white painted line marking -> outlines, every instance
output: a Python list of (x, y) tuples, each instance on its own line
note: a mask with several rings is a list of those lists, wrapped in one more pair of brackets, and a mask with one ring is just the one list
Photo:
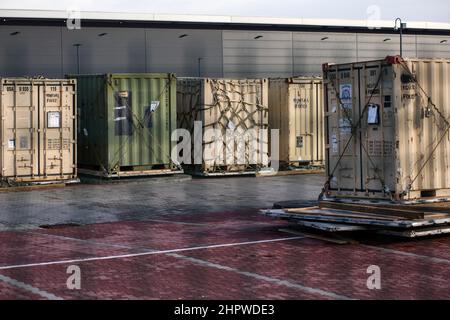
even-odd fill
[(178, 249), (158, 251), (150, 251), (141, 253), (122, 255), (99, 257), (85, 258), (69, 260), (54, 261), (38, 263), (27, 264), (6, 266), (0, 267), (0, 270), (7, 270), (23, 268), (45, 266), (55, 265), (70, 264), (86, 262), (120, 259), (130, 258), (163, 254), (178, 253), (183, 252), (212, 249), (232, 247), (258, 244), (278, 242), (294, 240), (304, 239), (304, 237), (289, 237), (291, 238), (286, 238), (267, 240), (248, 242), (214, 245)]
[(384, 252), (400, 255), (421, 259), (428, 260), (435, 263), (439, 263), (450, 264), (450, 260), (446, 259), (439, 258), (422, 255), (417, 254), (393, 249), (389, 249), (387, 248), (368, 245), (361, 245), (364, 247)]
[(300, 284), (286, 280), (283, 280), (262, 275), (250, 272), (244, 271), (230, 267), (194, 258), (184, 256), (177, 254), (168, 254), (168, 256), (185, 260), (189, 261), (195, 264), (208, 267), (222, 270), (235, 273), (249, 277), (259, 280), (269, 282), (278, 285), (300, 290), (308, 293), (313, 294), (324, 296), (330, 298), (340, 300), (356, 300), (345, 296), (341, 295), (331, 292), (319, 289), (304, 286)]
[(44, 291), (32, 286), (16, 280), (6, 276), (2, 275), (0, 275), (0, 281), (4, 282), (10, 285), (24, 290), (49, 300), (63, 300), (63, 298), (54, 295), (48, 292)]

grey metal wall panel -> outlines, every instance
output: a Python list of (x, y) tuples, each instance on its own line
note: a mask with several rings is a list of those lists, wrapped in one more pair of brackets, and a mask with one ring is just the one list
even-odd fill
[[(76, 48), (73, 44), (83, 44), (80, 48), (80, 73), (134, 73), (145, 72), (145, 32), (143, 29), (109, 28), (83, 28), (80, 30), (69, 30), (64, 27), (63, 34), (63, 38), (64, 74), (71, 74), (77, 73), (77, 61)], [(103, 37), (98, 35), (106, 33)]]
[(262, 77), (288, 77), (293, 75), (292, 44), (292, 33), (288, 32), (235, 31), (223, 31), (223, 53), (224, 77), (238, 78), (253, 77), (257, 78)]
[(446, 36), (417, 36), (417, 51), (418, 58), (445, 58), (450, 59), (450, 37)]
[[(321, 74), (321, 64), (326, 63), (344, 63), (379, 59), (399, 53), (399, 36), (394, 34), (388, 35), (344, 33), (243, 31), (118, 28), (87, 28), (71, 31), (63, 27), (43, 27), (5, 26), (0, 29), (0, 76), (30, 76), (61, 77), (69, 73), (77, 73), (77, 61), (75, 44), (80, 42), (80, 73), (111, 73), (170, 72), (183, 76), (224, 77), (239, 78), (258, 77), (290, 77), (294, 75), (303, 75), (308, 76)], [(442, 36), (404, 35), (404, 56), (424, 58), (450, 58), (450, 36)], [(21, 32), (16, 35), (10, 35), (16, 31)], [(188, 36), (180, 38), (184, 33)]]
[[(382, 59), (389, 55), (396, 55), (400, 54), (400, 40), (399, 35), (388, 34), (384, 35), (368, 34), (358, 34), (358, 56), (356, 61), (366, 61)], [(416, 55), (415, 35), (403, 35), (403, 57), (415, 57)]]
[[(3, 26), (0, 29), (0, 75), (5, 77), (28, 76), (36, 76), (41, 75), (47, 77), (61, 77), (61, 65), (60, 42), (61, 37), (60, 28), (50, 27), (25, 27)], [(21, 32), (15, 35), (10, 35), (15, 32)]]
[(305, 32), (303, 33), (294, 33), (293, 36), (294, 57), (295, 67), (295, 74), (308, 76), (319, 75), (322, 73), (322, 64), (327, 63), (339, 63), (353, 61), (356, 59), (356, 34), (325, 33), (309, 32)]
[[(146, 29), (147, 54), (148, 72), (171, 72), (183, 77), (190, 76), (215, 77), (222, 77), (222, 32), (214, 30), (188, 30), (166, 29)], [(187, 36), (180, 38), (183, 35)]]

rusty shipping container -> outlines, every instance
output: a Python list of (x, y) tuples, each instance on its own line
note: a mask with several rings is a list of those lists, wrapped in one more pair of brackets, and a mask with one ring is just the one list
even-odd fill
[(384, 60), (324, 66), (324, 81), (327, 136), (327, 170), (329, 178), (326, 188), (326, 197), (347, 197), (375, 198), (406, 202), (421, 199), (444, 199), (450, 196), (450, 135), (450, 60), (433, 59), (403, 59), (399, 57), (388, 57)]
[(116, 74), (72, 75), (67, 77), (77, 79), (78, 85), (78, 107), (79, 111), (78, 146), (80, 173), (109, 178), (160, 175), (169, 175), (181, 172), (171, 159), (171, 152), (175, 145), (171, 140), (171, 134), (176, 128), (176, 78), (174, 74), (166, 73), (138, 73), (136, 74)]
[[(254, 174), (268, 167), (268, 79), (243, 79), (239, 80), (225, 79), (180, 78), (177, 85), (177, 97), (178, 127), (186, 130), (192, 134), (192, 155), (190, 164), (184, 164), (187, 170), (202, 175)], [(200, 140), (195, 134), (196, 121), (201, 132)], [(200, 159), (195, 152), (198, 148), (201, 148)], [(194, 143), (199, 139), (200, 147)], [(214, 134), (208, 134), (212, 130), (216, 130)]]
[(298, 78), (269, 79), (269, 125), (270, 129), (278, 129), (280, 134), (279, 145), (279, 158), (282, 168), (292, 167), (295, 168), (319, 168), (324, 166), (325, 154), (324, 122), (322, 80), (321, 78), (313, 77), (296, 77)]
[(76, 80), (68, 80), (39, 79), (23, 78), (1, 78), (0, 83), (0, 98), (1, 126), (0, 130), (2, 146), (0, 147), (1, 175), (1, 186), (7, 186), (29, 184), (44, 184), (58, 182), (77, 182), (76, 155), (76, 137), (74, 128), (76, 127)]

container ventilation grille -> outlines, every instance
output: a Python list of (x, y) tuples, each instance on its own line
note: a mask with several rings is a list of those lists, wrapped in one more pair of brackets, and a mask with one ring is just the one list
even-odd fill
[(369, 140), (367, 143), (369, 156), (379, 156), (377, 157), (386, 156), (391, 156), (393, 152), (393, 142), (387, 141), (386, 140), (383, 144), (383, 141), (375, 140)]

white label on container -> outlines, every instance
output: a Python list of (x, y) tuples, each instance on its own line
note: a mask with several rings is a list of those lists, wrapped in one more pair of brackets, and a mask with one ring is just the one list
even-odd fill
[(338, 153), (338, 149), (339, 145), (338, 142), (337, 137), (334, 133), (334, 135), (332, 135), (331, 139), (332, 149), (332, 153)]
[(351, 123), (349, 119), (344, 118), (339, 120), (339, 126), (341, 133), (346, 134), (346, 133), (350, 133), (352, 132), (352, 128)]
[(374, 104), (370, 104), (368, 108), (368, 124), (378, 124), (379, 122), (379, 106)]
[(83, 130), (85, 136), (87, 137), (88, 135), (88, 131), (85, 127)]
[(342, 103), (351, 103), (352, 101), (352, 85), (350, 84), (342, 84), (344, 85), (340, 85), (340, 98)]
[(155, 112), (160, 105), (160, 101), (152, 101), (150, 106), (150, 110), (151, 112)]
[(61, 116), (60, 112), (48, 112), (47, 115), (47, 127), (50, 128), (60, 128), (61, 126)]
[(337, 106), (333, 106), (331, 111), (332, 113), (336, 113), (337, 111)]
[(15, 149), (15, 141), (14, 139), (10, 139), (8, 142), (8, 148), (11, 149)]

